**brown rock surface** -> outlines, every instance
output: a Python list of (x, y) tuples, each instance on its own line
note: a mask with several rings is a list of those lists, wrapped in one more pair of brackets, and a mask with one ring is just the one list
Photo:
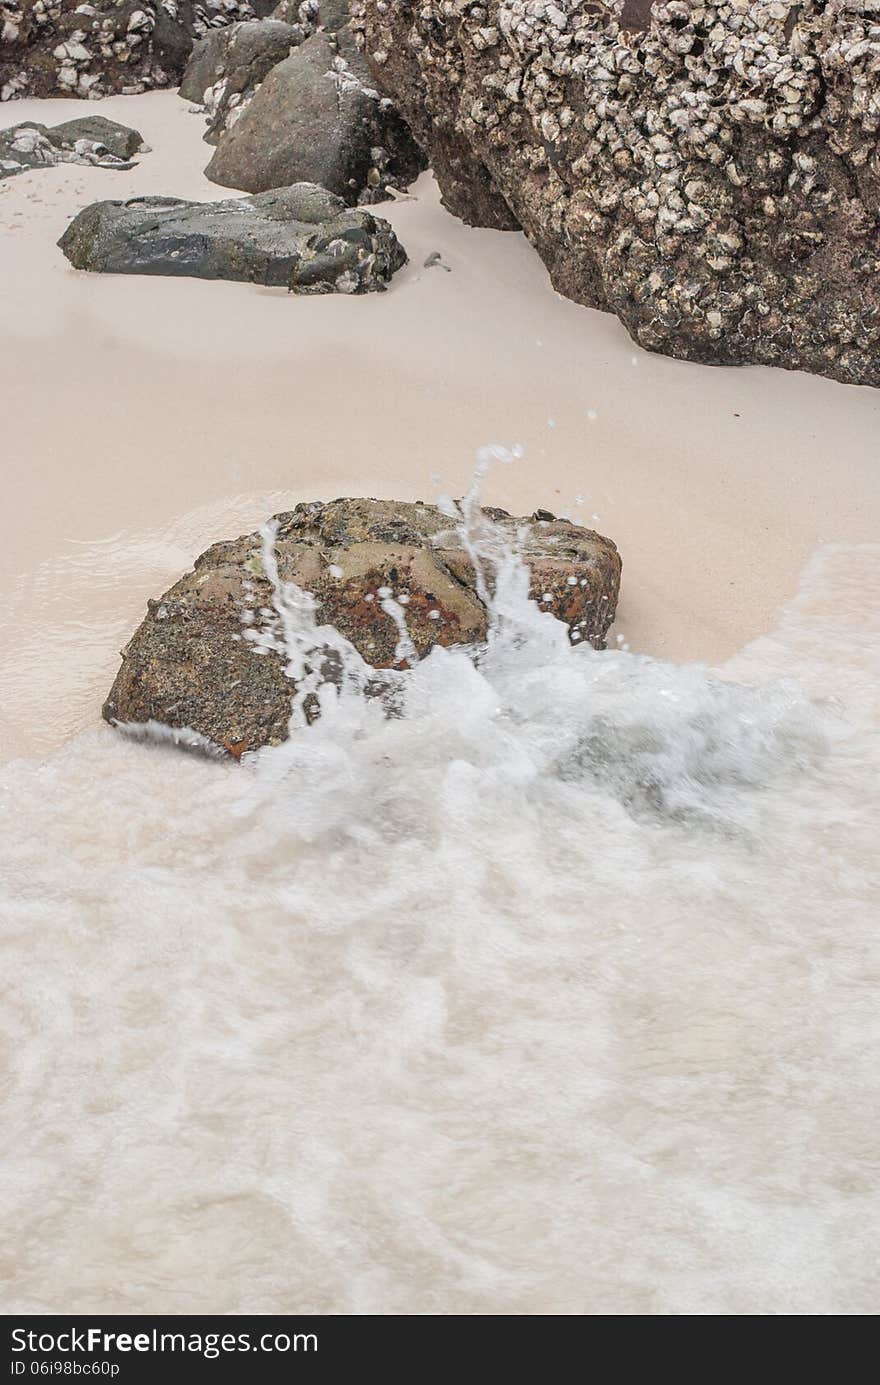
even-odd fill
[[(274, 648), (258, 651), (262, 636), (276, 629), (271, 586), (263, 567), (261, 534), (255, 533), (211, 546), (180, 581), (148, 607), (148, 614), (123, 653), (123, 662), (102, 712), (107, 721), (126, 724), (151, 722), (192, 730), (235, 756), (286, 739), (294, 686), (285, 673), (283, 654)], [(275, 553), (280, 581), (293, 583), (315, 595), (317, 623), (334, 626), (376, 670), (405, 666), (398, 657), (399, 629), (382, 605), (383, 592), (402, 597), (408, 635), (420, 658), (436, 645), (477, 644), (487, 637), (488, 613), (477, 593), (474, 569), (453, 522), (435, 506), (363, 499), (345, 499), (304, 505), (278, 517)], [(614, 543), (592, 531), (539, 513), (529, 522), (491, 509), (499, 535), (512, 542), (527, 527), (519, 548), (531, 574), (531, 596), (568, 625), (574, 642), (584, 639), (600, 649), (616, 609), (621, 563)]]

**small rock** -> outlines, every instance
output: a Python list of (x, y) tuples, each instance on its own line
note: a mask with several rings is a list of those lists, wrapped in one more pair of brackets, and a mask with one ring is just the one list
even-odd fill
[(137, 152), (146, 152), (142, 135), (136, 130), (99, 115), (94, 115), (69, 120), (48, 130), (48, 136), (52, 143), (61, 148), (72, 148), (78, 140), (86, 140), (102, 145), (117, 159), (130, 160)]
[(145, 150), (140, 132), (99, 116), (75, 119), (51, 128), (29, 121), (0, 132), (0, 179), (34, 169), (65, 162), (119, 169), (132, 168), (131, 155)]

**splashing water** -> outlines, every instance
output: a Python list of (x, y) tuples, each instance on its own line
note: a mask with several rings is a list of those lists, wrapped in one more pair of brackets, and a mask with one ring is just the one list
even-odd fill
[(565, 628), (528, 600), (528, 578), (515, 553), (500, 549), (474, 498), (459, 511), (493, 616), (481, 650), (443, 649), (389, 680), (385, 697), (362, 695), (374, 672), (317, 619), (311, 599), (279, 581), (267, 529), (264, 556), (277, 620), (271, 633), (300, 687), (289, 742), (230, 767), (92, 732), (44, 762), (20, 761), (0, 770), (0, 909), (3, 950), (2, 1056), (10, 1073), (4, 1120), (4, 1197), (17, 1234), (0, 1261), (7, 1310), (382, 1313), (864, 1313), (876, 1310), (878, 1035), (875, 846), (880, 548), (823, 551), (776, 629), (719, 673), (570, 644)]
[[(318, 625), (316, 598), (293, 583), (281, 581), (276, 556), (277, 520), (262, 527), (262, 565), (271, 585), (273, 611), (267, 625), (243, 632), (259, 649), (280, 652), (293, 685), (290, 740), (284, 748), (249, 758), (258, 779), (267, 774), (272, 785), (291, 759), (301, 775), (314, 750), (294, 734), (316, 722), (315, 703), (329, 721), (317, 735), (357, 755), (356, 743), (366, 734), (382, 741), (381, 715), (391, 713), (408, 728), (390, 728), (386, 736), (410, 738), (415, 725), (427, 747), (440, 736), (439, 759), (446, 760), (457, 742), (469, 760), (487, 737), (497, 766), (517, 765), (532, 783), (547, 780), (609, 790), (625, 809), (734, 829), (738, 812), (747, 812), (740, 790), (764, 786), (778, 774), (797, 774), (827, 752), (835, 721), (827, 707), (822, 715), (792, 679), (753, 689), (725, 682), (701, 666), (677, 667), (646, 658), (621, 658), (570, 643), (567, 627), (529, 598), (530, 573), (502, 529), (483, 511), (481, 489), (492, 461), (512, 462), (518, 454), (496, 446), (480, 451), (474, 483), (461, 502), (440, 498), (474, 570), (476, 591), (488, 612), (488, 633), (485, 645), (450, 650), (436, 648), (421, 666), (406, 626), (406, 608), (387, 587), (379, 589), (379, 605), (398, 630), (396, 662), (410, 667), (377, 673), (333, 626)], [(467, 745), (467, 727), (473, 723), (474, 743)]]

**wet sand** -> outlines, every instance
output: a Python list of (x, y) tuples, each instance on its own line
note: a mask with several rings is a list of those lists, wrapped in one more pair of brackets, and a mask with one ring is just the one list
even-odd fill
[[(204, 180), (203, 122), (172, 92), (101, 102), (101, 114), (138, 126), (153, 150), (129, 173), (63, 166), (0, 182), (4, 499), (0, 548), (2, 755), (45, 752), (95, 722), (122, 643), (146, 605), (211, 541), (237, 533), (300, 499), (353, 494), (422, 498), (467, 487), (478, 447), (491, 442), (522, 445), (524, 460), (491, 476), (486, 499), (523, 514), (540, 505), (593, 525), (616, 540), (624, 558), (623, 596), (616, 629), (633, 648), (670, 658), (721, 661), (769, 627), (816, 546), (829, 541), (863, 542), (876, 537), (880, 498), (877, 446), (880, 394), (803, 375), (763, 369), (710, 369), (649, 355), (636, 347), (613, 317), (576, 306), (553, 293), (542, 264), (522, 236), (466, 228), (443, 211), (430, 175), (420, 180), (413, 199), (384, 207), (410, 254), (410, 264), (384, 296), (301, 298), (245, 285), (84, 274), (70, 268), (54, 244), (76, 211), (94, 199), (156, 193), (216, 199), (230, 194)], [(21, 101), (3, 107), (3, 124), (34, 118), (50, 124), (96, 108), (90, 103)], [(423, 268), (434, 250), (451, 269)]]

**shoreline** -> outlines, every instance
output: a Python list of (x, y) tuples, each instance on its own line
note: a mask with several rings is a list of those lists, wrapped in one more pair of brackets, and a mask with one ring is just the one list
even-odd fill
[[(484, 499), (521, 515), (544, 507), (609, 535), (621, 549), (624, 571), (616, 633), (633, 649), (672, 660), (721, 663), (771, 627), (816, 549), (825, 542), (863, 543), (875, 538), (880, 479), (870, 440), (880, 424), (880, 393), (766, 368), (709, 368), (651, 355), (634, 346), (615, 317), (575, 305), (554, 293), (539, 258), (520, 234), (469, 229), (442, 210), (430, 174), (419, 180), (412, 197), (374, 209), (392, 222), (411, 258), (385, 295), (291, 298), (283, 291), (222, 282), (82, 274), (70, 268), (54, 244), (76, 211), (95, 199), (161, 193), (218, 201), (232, 194), (204, 179), (203, 123), (174, 92), (102, 100), (100, 112), (138, 127), (153, 150), (127, 173), (63, 165), (0, 183), (0, 300), (6, 325), (7, 443), (10, 462), (0, 575), (8, 599), (0, 623), (5, 648), (0, 685), (9, 708), (4, 735), (19, 753), (44, 753), (76, 730), (97, 724), (107, 674), (150, 598), (178, 577), (210, 542), (242, 533), (269, 512), (304, 500), (349, 495), (429, 500), (468, 489), (478, 448), (494, 442), (523, 447), (523, 460), (490, 473)], [(24, 100), (4, 106), (5, 124), (94, 113), (95, 102)], [(437, 250), (452, 272), (423, 263)]]

